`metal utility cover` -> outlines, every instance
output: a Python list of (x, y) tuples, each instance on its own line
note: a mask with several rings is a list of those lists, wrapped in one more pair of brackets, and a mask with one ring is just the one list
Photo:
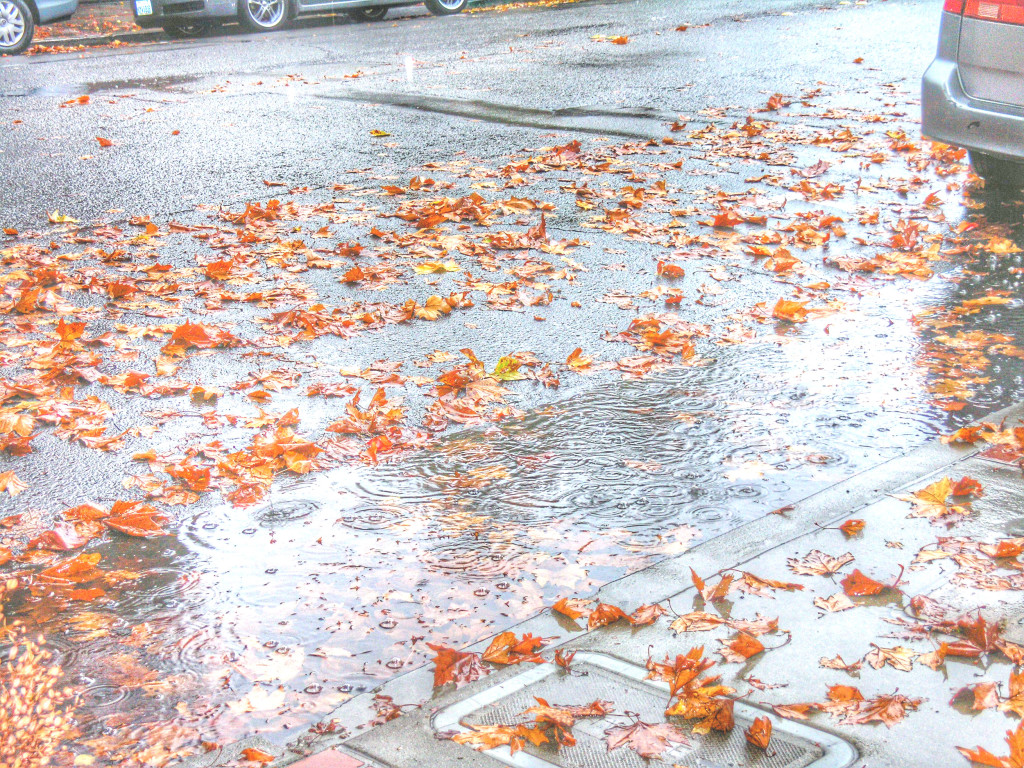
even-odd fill
[[(520, 714), (535, 703), (535, 697), (544, 698), (553, 705), (582, 705), (598, 699), (614, 702), (616, 712), (633, 712), (646, 722), (663, 722), (669, 686), (646, 678), (648, 670), (600, 653), (577, 653), (569, 676), (552, 664), (541, 665), (442, 710), (432, 719), (435, 732), (470, 731), (469, 725), (513, 724), (530, 721)], [(682, 764), (692, 768), (847, 768), (857, 759), (857, 753), (853, 746), (838, 736), (804, 724), (773, 717), (774, 731), (768, 751), (749, 746), (742, 734), (752, 721), (766, 712), (740, 701), (735, 704), (736, 727), (729, 733), (713, 733), (706, 736), (690, 736), (691, 743), (670, 749), (662, 757), (667, 764)], [(616, 717), (579, 719), (573, 730), (578, 745), (558, 750), (548, 746), (527, 748), (513, 755), (507, 746), (483, 752), (498, 764), (520, 768), (650, 768), (651, 762), (642, 758), (626, 746), (608, 753), (604, 732), (607, 728), (628, 723), (624, 717)]]

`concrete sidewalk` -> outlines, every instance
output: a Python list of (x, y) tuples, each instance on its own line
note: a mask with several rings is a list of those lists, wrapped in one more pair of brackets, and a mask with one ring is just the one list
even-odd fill
[[(605, 586), (594, 599), (632, 611), (642, 604), (659, 603), (668, 611), (651, 625), (632, 627), (624, 621), (592, 630), (550, 610), (512, 629), (517, 634), (553, 638), (541, 654), (550, 661), (556, 648), (578, 654), (569, 673), (554, 664), (488, 665), (491, 673), (458, 689), (450, 684), (434, 689), (432, 665), (412, 671), (349, 701), (277, 759), (274, 765), (307, 768), (442, 768), (641, 766), (652, 764), (625, 746), (609, 753), (603, 731), (630, 723), (623, 712), (637, 712), (644, 722), (662, 722), (669, 698), (666, 684), (646, 679), (648, 659), (659, 663), (702, 645), (722, 683), (735, 689), (735, 727), (728, 733), (711, 732), (665, 751), (665, 765), (841, 768), (852, 765), (918, 767), (969, 765), (955, 748), (983, 746), (996, 755), (1007, 755), (1004, 733), (1018, 726), (1022, 703), (1006, 685), (1024, 649), (1020, 547), (1024, 533), (1024, 485), (1017, 444), (992, 447), (983, 437), (975, 444), (934, 442), (837, 485), (790, 508), (703, 543), (687, 553)], [(562, 707), (611, 700), (614, 714), (576, 722), (572, 747), (529, 746), (512, 756), (504, 745), (483, 753), (449, 738), (473, 725), (511, 725), (531, 721), (520, 714), (536, 696)], [(975, 478), (984, 490), (980, 498), (921, 499), (916, 505), (894, 496), (911, 494), (943, 478)], [(766, 648), (745, 661), (729, 662), (718, 653), (744, 629)], [(713, 587), (722, 573), (736, 577), (724, 599), (705, 603), (693, 585), (691, 569)], [(767, 751), (746, 744), (743, 734), (754, 718), (767, 716), (775, 728)], [(1008, 429), (1022, 422), (1024, 404), (993, 415), (988, 421)], [(849, 519), (863, 521), (863, 530), (850, 536), (838, 527)], [(777, 631), (740, 623), (778, 617)], [(989, 430), (988, 440), (1013, 442), (1012, 433)], [(193, 761), (194, 766), (221, 764), (226, 754)], [(880, 592), (854, 574), (855, 570), (887, 587)], [(695, 721), (667, 718), (689, 732)], [(467, 650), (483, 652), (488, 641)]]

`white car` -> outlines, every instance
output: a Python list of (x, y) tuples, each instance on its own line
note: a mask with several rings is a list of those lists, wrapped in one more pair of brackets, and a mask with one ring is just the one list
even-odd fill
[(63, 20), (73, 15), (78, 6), (78, 0), (0, 0), (0, 55), (21, 53), (30, 46), (36, 25)]
[(922, 134), (935, 140), (968, 149), (975, 172), (994, 188), (1021, 188), (1024, 184), (1024, 3), (1020, 0), (945, 0), (937, 56), (924, 76), (922, 86)]
[(187, 36), (199, 33), (202, 29), (224, 21), (236, 19), (251, 31), (262, 32), (280, 28), (293, 18), (304, 15), (345, 12), (357, 20), (372, 21), (383, 19), (389, 8), (424, 4), (434, 15), (446, 15), (459, 13), (467, 7), (469, 0), (132, 0), (136, 25), (146, 28), (161, 27), (173, 36)]

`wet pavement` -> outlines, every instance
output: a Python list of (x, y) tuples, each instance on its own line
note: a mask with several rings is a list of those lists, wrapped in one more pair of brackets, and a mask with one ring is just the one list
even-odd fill
[[(32, 454), (0, 458), (29, 487), (0, 501), (11, 522), (1, 543), (17, 557), (4, 568), (24, 582), (4, 611), (44, 631), (71, 683), (82, 690), (74, 750), (111, 764), (161, 762), (257, 731), (282, 746), (349, 697), (425, 660), (427, 641), (459, 646), (493, 634), (568, 595), (582, 594), (755, 520), (771, 531), (781, 508), (1024, 396), (1019, 207), (990, 199), (969, 181), (963, 157), (922, 144), (916, 129), (916, 79), (928, 61), (937, 19), (929, 2), (827, 7), (798, 3), (675, 4), (651, 2), (569, 4), (436, 20), (418, 14), (390, 23), (314, 29), (3, 63), (3, 97), (16, 121), (3, 141), (4, 227), (18, 231), (1, 243), (11, 308), (4, 326), (4, 406), (42, 419)], [(80, 549), (101, 556), (96, 597), (39, 579), (40, 571), (73, 555), (25, 547), (79, 504), (148, 499), (166, 517), (167, 537), (92, 536)], [(273, 429), (294, 427), (317, 463), (240, 469)], [(232, 334), (221, 348), (160, 352), (185, 319)], [(53, 349), (58, 316), (85, 322), (84, 336)], [(916, 29), (915, 35), (882, 44), (872, 32), (882, 23)], [(763, 39), (774, 41), (775, 67), (745, 53)], [(26, 273), (54, 291), (23, 305)], [(430, 296), (450, 298), (449, 313), (428, 320)], [(776, 315), (780, 298), (797, 301), (793, 323)], [(74, 386), (82, 408), (71, 413), (59, 386)], [(76, 422), (95, 418), (111, 446)], [(379, 387), (390, 404), (364, 417)], [(56, 208), (80, 224), (45, 223)], [(625, 46), (594, 36), (630, 35)]]
[[(640, 766), (648, 764), (627, 746), (610, 750), (605, 731), (631, 723), (629, 713), (647, 723), (671, 722), (689, 739), (659, 755), (666, 764), (786, 766), (965, 765), (957, 747), (1005, 755), (1004, 731), (1016, 727), (1013, 679), (1023, 638), (1018, 561), (990, 559), (972, 546), (1021, 541), (1024, 488), (1019, 465), (994, 459), (993, 447), (981, 439), (975, 447), (937, 441), (796, 503), (770, 531), (759, 522), (744, 526), (663, 563), (612, 583), (588, 598), (627, 609), (656, 600), (667, 612), (651, 626), (630, 627), (622, 621), (587, 631), (585, 618), (574, 621), (551, 610), (512, 628), (516, 635), (547, 638), (543, 664), (488, 665), (489, 674), (464, 686), (434, 686), (432, 666), (406, 674), (340, 707), (330, 718), (336, 732), (298, 739), (273, 765), (402, 768), (426, 764), (491, 768), (495, 766)], [(707, 673), (736, 691), (735, 728), (728, 733), (694, 731), (695, 718), (664, 716), (671, 697), (657, 667), (699, 646), (716, 664)], [(512, 755), (506, 746), (478, 750), (451, 738), (480, 727), (528, 723), (536, 696), (560, 708), (603, 700), (610, 714), (577, 721), (574, 746), (530, 745)], [(981, 489), (951, 529), (914, 513), (906, 498), (945, 477), (977, 480)], [(724, 599), (705, 600), (691, 583), (691, 568), (710, 585), (722, 577), (752, 575), (776, 585), (732, 589)], [(724, 657), (738, 626), (768, 622), (774, 629), (750, 627), (762, 649), (746, 658)], [(838, 604), (856, 571), (895, 587), (853, 596)], [(742, 734), (757, 717), (773, 722), (768, 750), (747, 744)], [(826, 574), (799, 570), (813, 553), (845, 562)], [(1021, 406), (993, 415), (993, 422), (1011, 428), (1021, 423)], [(986, 626), (990, 644), (984, 653), (964, 626)], [(574, 655), (567, 670), (552, 662), (552, 652)], [(863, 526), (850, 536), (839, 527), (851, 517)], [(841, 694), (856, 689), (854, 706), (843, 704)], [(402, 708), (401, 716), (382, 717), (394, 705)], [(482, 653), (487, 641), (466, 649)], [(993, 692), (987, 704), (976, 692)]]

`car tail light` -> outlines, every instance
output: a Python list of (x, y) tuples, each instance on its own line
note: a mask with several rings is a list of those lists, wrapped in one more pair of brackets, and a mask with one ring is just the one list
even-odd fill
[(1024, 0), (965, 0), (963, 12), (966, 17), (1011, 24), (1024, 25)]
[(944, 5), (944, 11), (958, 15), (963, 13), (964, 7), (964, 0), (945, 0)]

